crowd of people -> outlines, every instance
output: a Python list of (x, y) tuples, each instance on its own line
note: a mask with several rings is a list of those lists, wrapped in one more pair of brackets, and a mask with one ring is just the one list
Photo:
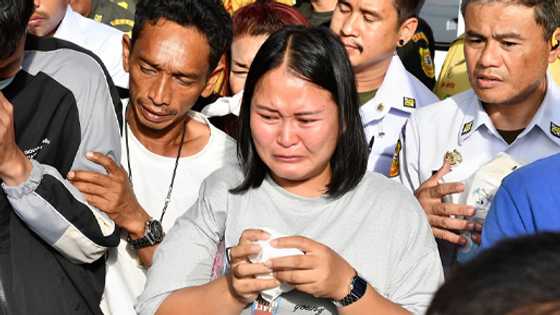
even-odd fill
[[(455, 65), (464, 64), (464, 74), (444, 73), (436, 83), (433, 32), (419, 16), (424, 0), (0, 0), (0, 315), (98, 314), (103, 315), (240, 314), (244, 315), (323, 314), (359, 315), (374, 314), (560, 314), (559, 266), (560, 228), (560, 187), (554, 180), (560, 173), (560, 89), (554, 64), (560, 56), (560, 0), (461, 0), (465, 34), (458, 39), (464, 47)], [(469, 88), (441, 99), (437, 88), (454, 86), (449, 79)]]

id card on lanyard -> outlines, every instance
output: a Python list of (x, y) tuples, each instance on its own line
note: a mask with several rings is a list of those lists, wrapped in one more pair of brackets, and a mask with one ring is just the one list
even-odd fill
[(253, 303), (251, 307), (251, 315), (277, 315), (279, 307), (279, 304), (280, 298), (275, 299), (272, 303), (269, 303), (269, 302), (265, 300), (259, 295), (255, 301)]

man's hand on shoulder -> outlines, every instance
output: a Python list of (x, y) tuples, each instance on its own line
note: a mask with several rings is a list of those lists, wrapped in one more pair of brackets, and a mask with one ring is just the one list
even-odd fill
[(451, 166), (446, 160), (443, 166), (433, 175), (427, 180), (415, 191), (415, 195), (427, 215), (435, 237), (441, 239), (457, 244), (462, 245), (466, 244), (466, 239), (459, 234), (463, 230), (474, 230), (477, 228), (474, 224), (465, 219), (460, 219), (456, 217), (469, 217), (475, 214), (475, 209), (469, 205), (448, 203), (443, 201), (445, 196), (455, 193), (459, 193), (464, 191), (464, 184), (455, 182), (453, 183), (439, 183), (442, 177), (451, 171)]
[(107, 175), (90, 171), (77, 170), (69, 172), (68, 177), (72, 184), (80, 190), (85, 197), (88, 203), (108, 214), (111, 219), (118, 225), (126, 230), (132, 238), (139, 238), (143, 236), (146, 222), (151, 218), (149, 216), (137, 201), (125, 170), (105, 154), (91, 152), (86, 155), (89, 160), (104, 167), (107, 172)]
[(15, 139), (15, 133), (13, 111), (13, 106), (4, 96), (0, 91), (0, 177), (7, 186), (16, 186), (25, 182), (31, 173), (32, 167), (31, 161), (28, 159), (17, 145)]

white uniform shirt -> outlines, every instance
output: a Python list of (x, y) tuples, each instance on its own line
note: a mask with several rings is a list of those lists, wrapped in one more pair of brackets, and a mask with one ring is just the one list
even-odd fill
[(105, 66), (115, 85), (122, 88), (128, 89), (128, 74), (124, 71), (122, 59), (122, 37), (124, 33), (118, 30), (106, 25), (84, 17), (73, 11), (69, 5), (64, 17), (58, 28), (53, 36), (56, 38), (68, 41), (80, 46), (92, 52), (100, 58)]
[[(549, 79), (547, 91), (542, 104), (529, 124), (511, 145), (500, 136), (473, 90), (469, 90), (438, 103), (419, 110), (412, 114), (401, 136), (402, 152), (396, 151), (393, 164), (400, 169), (400, 181), (413, 192), (443, 165), (445, 152), (457, 150), (461, 156), (463, 161), (453, 167), (452, 171), (443, 177), (443, 182), (462, 182), (485, 164), (493, 160), (499, 152), (504, 152), (523, 165), (560, 152), (560, 88)], [(456, 202), (456, 194), (451, 201)]]
[[(201, 182), (210, 174), (217, 169), (225, 165), (236, 163), (236, 144), (234, 140), (208, 122), (204, 116), (191, 110), (190, 114), (192, 118), (209, 126), (210, 130), (210, 139), (204, 148), (196, 154), (180, 158), (170, 202), (162, 223), (163, 230), (167, 233), (174, 224), (177, 218), (190, 208), (197, 199)], [(135, 250), (128, 246), (127, 235), (123, 233), (118, 247), (110, 250), (106, 261), (107, 271), (104, 295), (101, 305), (103, 313), (107, 315), (135, 315), (134, 306), (137, 298), (143, 290), (146, 280), (146, 269), (141, 264)], [(135, 196), (140, 204), (151, 217), (159, 220), (170, 183), (176, 158), (157, 155), (146, 148), (134, 135), (129, 128), (128, 133), (129, 140), (130, 166), (132, 170), (132, 179)], [(121, 164), (125, 169), (129, 166), (124, 135), (122, 141), (122, 155)]]
[(360, 108), (360, 113), (367, 141), (370, 145), (370, 153), (368, 161), (368, 170), (377, 172), (388, 175), (395, 147), (402, 128), (409, 116), (417, 108), (438, 102), (437, 97), (420, 81), (405, 69), (399, 57), (394, 55), (384, 79), (375, 96)]

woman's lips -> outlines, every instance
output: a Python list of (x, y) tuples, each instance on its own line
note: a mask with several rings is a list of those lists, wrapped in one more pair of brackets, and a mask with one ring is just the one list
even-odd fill
[(274, 155), (274, 158), (279, 161), (287, 163), (292, 163), (301, 161), (303, 158), (302, 156), (296, 155)]

